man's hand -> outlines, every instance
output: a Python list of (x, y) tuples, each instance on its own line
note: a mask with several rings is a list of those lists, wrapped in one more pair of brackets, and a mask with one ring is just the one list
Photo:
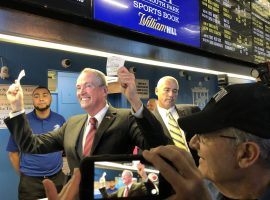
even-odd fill
[(120, 84), (122, 88), (122, 92), (126, 97), (130, 103), (135, 112), (137, 112), (142, 105), (142, 103), (137, 92), (136, 87), (135, 77), (133, 73), (129, 72), (127, 68), (124, 67), (120, 67), (118, 70), (118, 76)]
[(80, 170), (78, 169), (74, 169), (74, 173), (72, 177), (69, 182), (65, 185), (59, 195), (57, 192), (57, 190), (54, 183), (51, 180), (47, 179), (44, 180), (43, 183), (46, 193), (48, 200), (73, 200), (77, 199), (79, 192), (79, 186), (81, 178)]
[(105, 187), (106, 187), (106, 182), (105, 175), (106, 177), (106, 172), (103, 172), (103, 174), (99, 180), (100, 188)]
[(141, 163), (139, 162), (137, 165), (138, 173), (142, 178), (144, 181), (148, 179), (146, 178), (148, 178), (146, 173), (145, 170), (145, 166)]
[(149, 151), (147, 150), (143, 152), (143, 155), (146, 160), (150, 162), (160, 171), (163, 176), (172, 187), (175, 192), (175, 195), (171, 196), (170, 199), (181, 200), (187, 200), (185, 199), (194, 200), (212, 200), (208, 190), (204, 184), (203, 178), (200, 172), (197, 168), (191, 156), (188, 152), (181, 149), (173, 145), (169, 145), (167, 146), (162, 146), (152, 149)]
[(23, 92), (20, 84), (16, 83), (18, 82), (16, 80), (15, 83), (9, 86), (8, 91), (7, 89), (6, 95), (11, 107), (12, 111), (12, 112), (16, 112), (20, 111), (24, 109), (23, 94)]

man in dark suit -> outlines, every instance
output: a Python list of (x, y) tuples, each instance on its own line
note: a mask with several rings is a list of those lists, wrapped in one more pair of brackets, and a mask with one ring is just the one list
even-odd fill
[[(109, 194), (106, 191), (106, 187), (103, 187), (99, 188), (103, 198), (110, 198), (129, 197), (144, 197), (149, 195), (150, 197), (152, 190), (156, 188), (155, 187), (154, 183), (149, 179), (148, 178), (146, 173), (144, 170), (144, 165), (140, 163), (139, 163), (137, 167), (138, 167), (138, 173), (141, 177), (142, 178), (142, 182), (133, 183), (133, 175), (132, 171), (128, 170), (124, 170), (122, 173), (122, 180), (125, 186), (119, 188), (116, 192)], [(100, 182), (102, 181), (99, 182), (103, 185), (105, 184)]]
[(21, 86), (16, 82), (10, 86), (7, 92), (7, 99), (9, 100), (12, 110), (9, 117), (5, 120), (5, 122), (12, 136), (23, 152), (32, 153), (48, 153), (63, 150), (65, 150), (69, 166), (72, 172), (75, 167), (79, 167), (79, 163), (85, 156), (105, 154), (131, 154), (135, 146), (137, 146), (143, 149), (148, 149), (157, 146), (166, 144), (167, 140), (161, 130), (161, 126), (155, 118), (143, 105), (136, 91), (135, 79), (134, 74), (130, 73), (125, 67), (119, 68), (119, 78), (124, 93), (131, 105), (134, 113), (132, 116), (129, 109), (116, 109), (109, 105), (107, 101), (108, 90), (105, 75), (101, 72), (97, 70), (89, 68), (85, 68), (78, 77), (76, 85), (78, 101), (87, 114), (77, 115), (68, 119), (66, 123), (56, 131), (52, 131), (42, 135), (33, 135), (28, 122), (25, 116), (23, 104), (23, 95)]
[(187, 104), (180, 104), (176, 105), (176, 101), (178, 96), (179, 89), (179, 85), (178, 82), (174, 77), (170, 76), (166, 76), (161, 78), (158, 82), (155, 92), (158, 98), (157, 105), (156, 109), (153, 112), (153, 113), (157, 119), (158, 119), (162, 126), (165, 134), (169, 139), (170, 137), (170, 143), (174, 145), (174, 142), (171, 134), (169, 130), (170, 128), (168, 122), (168, 118), (167, 116), (170, 112), (175, 120), (175, 121), (179, 121), (183, 117), (187, 116), (193, 113), (200, 111), (200, 109), (198, 106)]
[[(177, 80), (174, 77), (170, 76), (165, 76), (160, 79), (157, 84), (157, 87), (155, 88), (155, 92), (158, 98), (157, 102), (157, 106), (155, 110), (153, 112), (154, 115), (161, 124), (163, 129), (164, 134), (169, 138), (169, 143), (171, 144), (175, 144), (175, 142), (172, 135), (169, 130), (170, 130), (168, 118), (168, 113), (171, 113), (175, 121), (178, 122), (177, 127), (182, 128), (178, 126), (180, 119), (184, 117), (200, 111), (200, 109), (198, 106), (190, 104), (180, 104), (176, 105), (176, 101), (178, 96), (179, 89), (179, 85)], [(189, 149), (197, 165), (198, 165), (198, 156), (195, 150), (191, 149)], [(184, 142), (185, 142), (185, 146), (188, 146), (188, 141), (192, 138), (186, 138), (186, 134), (183, 134)]]

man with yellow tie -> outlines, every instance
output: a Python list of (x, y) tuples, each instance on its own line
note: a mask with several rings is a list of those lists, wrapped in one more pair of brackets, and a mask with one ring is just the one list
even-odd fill
[(191, 105), (184, 105), (184, 104), (176, 106), (176, 102), (178, 95), (179, 90), (179, 86), (178, 82), (174, 77), (170, 76), (164, 76), (158, 81), (157, 86), (154, 93), (158, 96), (157, 106), (153, 113), (160, 122), (163, 128), (164, 133), (171, 139), (171, 144), (174, 144), (179, 147), (185, 149), (189, 151), (184, 132), (182, 130), (179, 126), (177, 122), (179, 120), (183, 117), (199, 111), (201, 110), (197, 106)]

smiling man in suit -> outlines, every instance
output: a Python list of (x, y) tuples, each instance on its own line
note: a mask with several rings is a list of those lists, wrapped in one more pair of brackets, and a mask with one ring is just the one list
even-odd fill
[(76, 85), (78, 100), (81, 106), (87, 113), (69, 118), (65, 124), (59, 129), (40, 135), (34, 135), (31, 130), (24, 112), (23, 101), (23, 94), (21, 86), (16, 82), (10, 86), (7, 92), (7, 98), (11, 106), (12, 110), (9, 117), (5, 121), (5, 122), (15, 141), (20, 147), (21, 151), (29, 153), (48, 153), (63, 150), (65, 150), (67, 158), (71, 171), (76, 167), (79, 167), (79, 163), (84, 157), (92, 155), (109, 154), (131, 154), (136, 145), (142, 149), (148, 149), (157, 146), (166, 144), (168, 141), (162, 132), (162, 127), (152, 114), (143, 105), (136, 91), (135, 76), (124, 67), (121, 67), (118, 72), (119, 79), (123, 90), (123, 94), (126, 96), (132, 107), (133, 115), (130, 109), (116, 109), (109, 105), (107, 101), (108, 90), (105, 75), (101, 72), (95, 69), (89, 68), (85, 68), (78, 77)]
[(153, 197), (152, 195), (157, 195), (157, 191), (155, 186), (153, 182), (148, 178), (146, 173), (145, 171), (145, 167), (142, 163), (138, 163), (137, 168), (137, 172), (140, 177), (143, 180), (136, 182), (134, 182), (133, 178), (133, 174), (131, 170), (127, 170), (127, 169), (123, 170), (121, 177), (123, 182), (124, 186), (121, 187), (116, 191), (114, 193), (108, 194), (106, 190), (105, 183), (104, 184), (105, 179), (100, 178), (100, 183), (102, 187), (98, 189), (101, 193), (103, 198), (109, 198), (107, 199), (113, 198), (117, 198), (124, 197), (128, 198), (137, 197), (142, 197), (144, 200), (147, 195), (150, 200), (151, 195)]

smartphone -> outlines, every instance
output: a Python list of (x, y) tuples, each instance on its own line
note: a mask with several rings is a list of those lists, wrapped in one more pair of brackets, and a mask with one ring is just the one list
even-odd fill
[[(81, 176), (80, 191), (80, 199), (86, 200), (101, 199), (128, 199), (132, 200), (137, 199), (144, 200), (148, 199), (152, 200), (159, 199), (164, 199), (172, 194), (172, 190), (170, 186), (160, 174), (158, 170), (153, 167), (150, 163), (146, 162), (141, 155), (101, 155), (97, 156), (93, 156), (84, 158), (80, 165)], [(143, 177), (138, 172), (138, 166), (142, 166), (147, 178)], [(132, 183), (129, 189), (128, 195), (124, 194), (126, 186), (130, 183), (130, 179), (132, 179)]]

